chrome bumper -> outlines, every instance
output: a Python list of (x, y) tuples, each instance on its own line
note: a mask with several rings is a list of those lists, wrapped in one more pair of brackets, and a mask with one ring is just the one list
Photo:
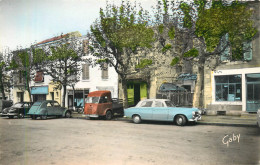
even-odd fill
[(85, 117), (89, 117), (98, 118), (99, 116), (100, 115), (92, 114), (84, 114), (81, 116)]
[(197, 122), (197, 121), (201, 120), (201, 116), (197, 116), (195, 117), (191, 118), (193, 119), (189, 119), (189, 121), (193, 121)]

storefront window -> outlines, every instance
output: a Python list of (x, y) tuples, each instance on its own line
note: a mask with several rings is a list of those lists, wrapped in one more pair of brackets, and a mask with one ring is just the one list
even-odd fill
[(229, 75), (225, 76), (215, 76), (216, 88), (215, 97), (216, 95), (216, 101), (240, 101), (242, 100), (241, 95), (242, 97), (241, 82), (241, 75)]

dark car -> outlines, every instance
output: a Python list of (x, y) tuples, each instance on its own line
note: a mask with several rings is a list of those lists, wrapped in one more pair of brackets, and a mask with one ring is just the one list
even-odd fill
[(37, 117), (40, 117), (42, 119), (47, 119), (48, 116), (61, 117), (65, 117), (70, 118), (72, 113), (71, 110), (68, 109), (64, 107), (61, 107), (59, 103), (56, 101), (51, 100), (47, 100), (45, 101), (35, 102), (30, 109), (28, 113), (32, 119), (37, 119)]
[(6, 108), (11, 107), (13, 105), (13, 101), (11, 100), (0, 100), (0, 113), (2, 113), (2, 111)]
[(3, 109), (2, 113), (0, 115), (3, 117), (8, 116), (10, 118), (14, 118), (16, 116), (19, 118), (24, 118), (27, 114), (32, 104), (31, 102), (20, 102), (16, 103), (10, 107)]

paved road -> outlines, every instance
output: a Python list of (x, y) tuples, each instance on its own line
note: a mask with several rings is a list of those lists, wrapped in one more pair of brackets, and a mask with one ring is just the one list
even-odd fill
[[(183, 164), (192, 165), (203, 164), (208, 165), (221, 164), (260, 164), (260, 135), (260, 129), (256, 128), (236, 127), (225, 126), (193, 125), (182, 127), (177, 126), (170, 123), (148, 122), (140, 124), (134, 124), (128, 121), (116, 121), (73, 119), (50, 119), (46, 120), (14, 119), (0, 118), (0, 164), (5, 165), (86, 165), (98, 164), (105, 165), (129, 165), (133, 164), (138, 165), (152, 164), (156, 165), (165, 164)], [(224, 137), (224, 143), (230, 140), (228, 145), (222, 143)]]

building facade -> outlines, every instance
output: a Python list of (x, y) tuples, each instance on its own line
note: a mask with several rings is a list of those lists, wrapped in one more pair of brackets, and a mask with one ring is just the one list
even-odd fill
[[(250, 44), (249, 42), (250, 49), (244, 52), (244, 61), (234, 61), (232, 62), (224, 59), (223, 64), (219, 65), (214, 71), (212, 71), (206, 68), (205, 71), (204, 98), (204, 106), (210, 110), (209, 113), (216, 114), (220, 113), (231, 114), (239, 114), (249, 112), (256, 112), (259, 107), (260, 109), (260, 40), (258, 35)], [(254, 22), (259, 32), (260, 32), (260, 7), (259, 2), (250, 2), (249, 6), (253, 13)]]

